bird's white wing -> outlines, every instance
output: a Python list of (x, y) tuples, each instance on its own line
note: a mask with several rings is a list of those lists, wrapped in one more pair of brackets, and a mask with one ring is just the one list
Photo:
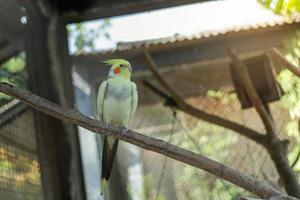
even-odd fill
[(97, 99), (97, 119), (99, 120), (103, 120), (103, 111), (104, 101), (107, 85), (107, 81), (103, 81), (99, 87)]
[(136, 110), (138, 102), (138, 93), (136, 84), (133, 82), (131, 82), (132, 99), (131, 104), (131, 109), (130, 118), (131, 118)]

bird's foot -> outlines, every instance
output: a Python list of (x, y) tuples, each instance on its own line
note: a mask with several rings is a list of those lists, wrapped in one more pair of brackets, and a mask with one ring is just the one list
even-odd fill
[(122, 127), (122, 134), (127, 134), (129, 131), (130, 130), (126, 127)]
[(104, 122), (104, 127), (107, 131), (108, 129), (111, 124), (110, 122)]

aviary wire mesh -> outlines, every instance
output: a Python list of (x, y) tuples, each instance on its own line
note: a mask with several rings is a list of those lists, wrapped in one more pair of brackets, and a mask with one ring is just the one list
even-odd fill
[[(139, 107), (131, 124), (132, 128), (144, 134), (159, 138), (181, 147), (204, 155), (241, 171), (259, 180), (267, 183), (279, 189), (282, 189), (279, 178), (274, 165), (266, 151), (261, 146), (250, 140), (237, 134), (230, 130), (202, 121), (182, 112), (177, 111), (175, 118), (173, 110), (160, 104)], [(163, 200), (175, 199), (186, 200), (192, 200), (196, 199), (209, 200), (219, 200), (236, 199), (241, 196), (255, 196), (246, 191), (226, 181), (220, 179), (206, 172), (197, 169), (155, 153), (138, 148), (140, 152), (140, 160), (142, 171), (142, 179), (143, 185), (138, 198), (132, 199)], [(191, 104), (208, 112), (239, 123), (247, 126), (264, 133), (264, 127), (259, 117), (253, 108), (245, 110), (241, 110), (240, 104), (235, 94), (230, 92), (234, 88), (225, 88), (219, 92), (210, 91), (207, 96), (195, 97), (188, 99)], [(279, 102), (269, 104), (274, 119), (280, 131), (281, 137), (289, 137), (286, 133), (286, 128), (290, 120), (289, 113)], [(125, 162), (123, 151), (118, 151), (118, 161), (119, 169), (124, 177), (128, 176), (128, 161)], [(136, 196), (137, 191), (130, 186), (131, 182), (127, 188), (131, 196)], [(294, 147), (296, 143), (295, 138), (290, 137), (291, 142), (289, 147)], [(130, 147), (127, 143), (125, 146)]]
[(7, 200), (38, 200), (43, 199), (42, 196), (39, 165), (37, 159), (37, 151), (36, 146), (33, 115), (33, 111), (15, 100), (14, 100), (1, 108), (0, 117), (0, 199)]

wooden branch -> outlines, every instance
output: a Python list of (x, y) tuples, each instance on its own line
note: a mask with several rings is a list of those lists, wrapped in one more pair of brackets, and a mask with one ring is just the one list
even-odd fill
[[(292, 163), (291, 166), (292, 169), (294, 169), (294, 168), (298, 162), (300, 158), (300, 149), (299, 149), (296, 157)], [(300, 131), (300, 118), (298, 121), (298, 131)]]
[(241, 135), (253, 140), (259, 144), (263, 145), (265, 142), (265, 138), (263, 134), (258, 132), (254, 130), (229, 120), (227, 120), (215, 115), (207, 113), (204, 111), (194, 107), (191, 105), (185, 102), (181, 97), (167, 82), (158, 71), (158, 68), (156, 64), (149, 53), (145, 49), (144, 54), (146, 63), (148, 67), (151, 71), (154, 76), (157, 80), (170, 94), (172, 98), (176, 103), (176, 107), (180, 110), (193, 116), (197, 118), (213, 124), (215, 124), (234, 131), (240, 134)]
[(178, 107), (177, 103), (174, 100), (174, 99), (161, 90), (150, 83), (149, 81), (145, 80), (144, 79), (143, 84), (159, 96), (164, 99), (165, 99), (165, 101), (164, 105), (172, 107)]
[(278, 137), (276, 126), (269, 113), (257, 94), (255, 89), (252, 83), (246, 67), (243, 62), (239, 59), (237, 55), (232, 49), (228, 48), (228, 52), (233, 62), (234, 69), (236, 70), (241, 79), (242, 83), (247, 95), (253, 104), (256, 110), (260, 116), (262, 120), (265, 127), (267, 133), (266, 138), (265, 148), (266, 148), (271, 158), (274, 162), (275, 166), (280, 177), (283, 181), (285, 188), (288, 194), (298, 197), (300, 197), (300, 187), (298, 178), (290, 166), (288, 162), (287, 155), (287, 144), (285, 140), (280, 140)]
[(230, 57), (233, 63), (234, 70), (236, 71), (240, 78), (242, 82), (242, 84), (245, 90), (248, 97), (252, 103), (259, 115), (262, 120), (266, 130), (268, 136), (269, 135), (270, 135), (272, 140), (276, 137), (277, 138), (276, 134), (277, 132), (275, 125), (272, 119), (261, 100), (256, 91), (251, 80), (245, 64), (239, 59), (237, 53), (232, 49), (228, 47), (227, 49)]
[(6, 83), (0, 83), (0, 91), (19, 100), (37, 110), (58, 119), (80, 126), (96, 133), (100, 133), (117, 138), (140, 147), (166, 156), (195, 167), (206, 171), (226, 180), (251, 192), (263, 198), (280, 197), (291, 199), (296, 199), (286, 195), (273, 188), (246, 175), (234, 169), (217, 162), (206, 157), (181, 148), (161, 140), (155, 139), (128, 129), (111, 125), (107, 126), (104, 123), (87, 117), (76, 110), (63, 108), (47, 100), (22, 89), (18, 89)]
[(148, 67), (151, 71), (154, 76), (162, 86), (163, 87), (168, 91), (176, 103), (180, 105), (185, 104), (185, 102), (181, 97), (165, 80), (160, 74), (157, 69), (156, 63), (154, 61), (147, 50), (145, 50), (144, 53), (148, 66)]
[[(251, 198), (249, 197), (242, 197), (237, 200), (267, 200), (265, 199)], [(267, 199), (270, 200), (283, 200), (287, 198), (279, 197), (274, 197), (272, 198)]]
[(267, 52), (270, 56), (274, 60), (278, 63), (282, 65), (288, 69), (293, 73), (300, 78), (300, 68), (294, 65), (286, 59), (284, 55), (276, 48), (274, 48), (272, 49)]
[(291, 166), (291, 168), (294, 168), (298, 162), (300, 158), (300, 150), (299, 150), (295, 159), (292, 163)]

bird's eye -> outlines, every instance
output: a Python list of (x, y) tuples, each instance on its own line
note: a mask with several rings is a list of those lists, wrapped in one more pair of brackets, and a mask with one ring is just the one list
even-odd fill
[(123, 68), (125, 66), (122, 64), (120, 64), (120, 67)]

